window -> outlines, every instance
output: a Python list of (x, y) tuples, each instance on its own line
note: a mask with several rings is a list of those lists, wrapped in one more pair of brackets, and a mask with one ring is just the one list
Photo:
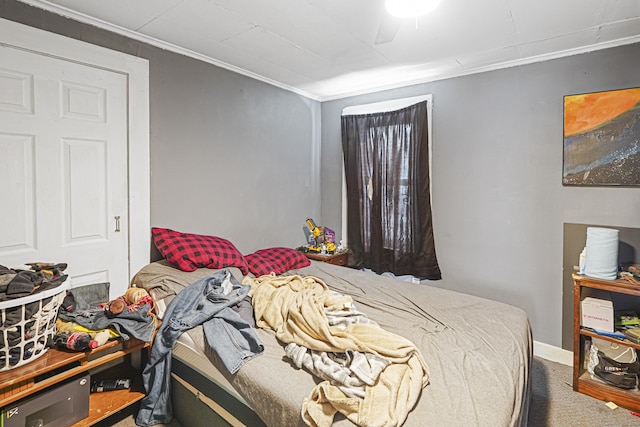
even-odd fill
[(440, 271), (436, 259), (430, 208), (430, 185), (428, 99), (420, 102), (391, 111), (373, 112), (365, 110), (344, 109), (342, 120), (342, 137), (344, 158), (347, 207), (346, 223), (347, 239), (351, 252), (351, 263), (359, 267), (369, 268), (379, 273), (387, 271), (400, 275), (407, 274), (430, 278), (440, 278)]

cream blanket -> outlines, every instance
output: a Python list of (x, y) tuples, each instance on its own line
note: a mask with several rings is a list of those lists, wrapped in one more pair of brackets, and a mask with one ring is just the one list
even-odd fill
[(422, 390), (428, 384), (428, 372), (426, 364), (418, 349), (409, 340), (371, 324), (355, 324), (344, 327), (330, 325), (324, 312), (341, 310), (353, 306), (351, 297), (337, 294), (329, 290), (323, 280), (310, 276), (281, 276), (267, 275), (254, 279), (246, 277), (243, 283), (250, 284), (257, 327), (274, 329), (278, 339), (284, 343), (294, 343), (314, 350), (332, 352), (342, 352), (349, 350), (372, 353), (385, 358), (391, 362), (382, 372), (373, 386), (366, 386), (364, 399), (346, 396), (339, 388), (325, 381), (317, 385), (303, 405), (302, 416), (306, 424), (320, 427), (331, 426), (336, 412), (340, 412), (358, 426), (398, 426), (403, 424), (409, 412), (417, 402)]

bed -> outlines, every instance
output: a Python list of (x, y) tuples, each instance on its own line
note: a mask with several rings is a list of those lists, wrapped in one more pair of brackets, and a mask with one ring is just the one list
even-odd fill
[[(332, 291), (351, 296), (358, 309), (386, 330), (412, 341), (422, 354), (428, 368), (429, 381), (403, 425), (409, 427), (442, 426), (523, 426), (527, 424), (532, 356), (531, 330), (526, 313), (521, 309), (502, 303), (431, 286), (412, 283), (363, 271), (312, 260), (309, 266), (287, 270), (283, 275), (311, 276), (323, 280)], [(264, 353), (248, 362), (234, 375), (229, 375), (206, 343), (201, 325), (183, 334), (173, 349), (173, 375), (201, 394), (213, 400), (218, 411), (230, 425), (282, 427), (280, 426), (305, 426), (301, 416), (301, 407), (319, 380), (303, 369), (296, 368), (285, 356), (284, 346), (278, 342), (273, 331), (265, 329), (256, 330), (265, 347)], [(190, 272), (182, 271), (165, 259), (148, 264), (132, 278), (132, 285), (146, 288), (157, 302), (160, 311), (186, 286), (213, 273), (212, 268), (197, 268)], [(332, 424), (338, 427), (353, 426), (352, 422), (338, 414)], [(246, 276), (246, 271), (235, 267), (227, 267), (239, 281)]]

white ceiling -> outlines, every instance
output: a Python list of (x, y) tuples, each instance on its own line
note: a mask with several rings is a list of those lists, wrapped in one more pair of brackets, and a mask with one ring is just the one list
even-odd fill
[(548, 59), (629, 43), (640, 42), (640, 0), (443, 0), (435, 11), (420, 18), (402, 22), (394, 40), (385, 44), (375, 44), (376, 34), (385, 14), (383, 0), (20, 0), (29, 4), (228, 68), (318, 100), (326, 100)]

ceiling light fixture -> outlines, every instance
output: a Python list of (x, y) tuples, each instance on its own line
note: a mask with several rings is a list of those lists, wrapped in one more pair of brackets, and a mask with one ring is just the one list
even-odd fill
[(388, 13), (399, 18), (416, 18), (425, 14), (435, 9), (441, 1), (439, 0), (385, 0), (385, 7)]

